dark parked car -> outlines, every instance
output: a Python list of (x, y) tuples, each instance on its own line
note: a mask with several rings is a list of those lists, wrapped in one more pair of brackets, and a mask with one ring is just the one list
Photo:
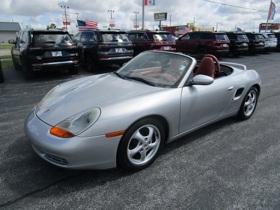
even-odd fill
[(176, 48), (175, 41), (172, 35), (167, 31), (161, 31), (141, 30), (132, 30), (127, 32), (131, 41), (133, 42), (134, 46), (134, 55), (136, 55), (144, 51), (149, 50), (155, 50), (172, 51), (176, 51)]
[(248, 36), (249, 42), (249, 49), (248, 49), (250, 54), (254, 54), (256, 53), (263, 52), (265, 47), (265, 43), (264, 36), (260, 33), (246, 33), (247, 38)]
[(225, 33), (212, 32), (206, 31), (199, 31), (195, 32), (189, 32), (180, 37), (176, 40), (176, 48), (178, 52), (180, 52), (188, 54), (192, 54), (196, 55), (200, 59), (206, 54), (213, 54), (217, 56), (224, 55), (228, 55), (229, 53), (229, 45), (230, 41)]
[(277, 38), (277, 45), (276, 50), (278, 50), (279, 52), (280, 48), (280, 32), (276, 32), (274, 33), (276, 38)]
[(229, 48), (230, 53), (237, 56), (241, 54), (247, 53), (249, 48), (249, 40), (245, 33), (243, 33), (227, 32), (226, 34), (228, 37), (230, 41)]
[(12, 39), (8, 42), (14, 45), (11, 50), (12, 59), (14, 64), (15, 69), (21, 69), (24, 71), (26, 79), (32, 78), (34, 76), (34, 72), (45, 70), (63, 70), (67, 69), (72, 74), (77, 74), (79, 70), (78, 49), (71, 38), (68, 32), (60, 30), (39, 30), (27, 29), (19, 32), (15, 40)]
[(130, 60), (133, 56), (133, 46), (131, 41), (130, 41), (126, 32), (117, 30), (101, 30), (95, 29), (97, 30), (88, 30), (79, 32), (74, 36), (74, 40), (75, 40), (79, 48), (80, 59), (85, 65), (88, 71), (96, 71), (101, 65), (108, 64), (122, 64)]

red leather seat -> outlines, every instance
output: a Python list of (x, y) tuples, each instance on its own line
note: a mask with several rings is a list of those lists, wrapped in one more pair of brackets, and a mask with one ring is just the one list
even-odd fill
[(211, 77), (214, 78), (214, 74), (215, 70), (214, 63), (213, 59), (210, 57), (204, 57), (201, 62), (197, 70), (194, 75), (195, 76), (199, 74), (206, 75)]

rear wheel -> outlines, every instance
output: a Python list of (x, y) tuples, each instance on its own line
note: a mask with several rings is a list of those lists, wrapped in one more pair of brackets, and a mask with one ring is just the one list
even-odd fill
[(26, 62), (22, 59), (21, 64), (22, 62), (22, 69), (24, 73), (25, 79), (28, 80), (34, 78), (35, 74), (33, 70), (28, 66)]
[(14, 57), (12, 55), (12, 60), (14, 67), (14, 68), (16, 71), (20, 70), (20, 66), (19, 65), (16, 61)]
[(246, 120), (250, 118), (253, 114), (256, 108), (258, 99), (258, 91), (255, 87), (251, 87), (248, 92), (247, 92), (243, 101), (240, 108), (237, 116), (242, 120)]
[(117, 162), (120, 167), (131, 170), (140, 170), (145, 168), (152, 164), (156, 158), (165, 140), (164, 128), (160, 121), (154, 118), (146, 118), (136, 122), (130, 127), (125, 133), (121, 140), (118, 148), (117, 157)]

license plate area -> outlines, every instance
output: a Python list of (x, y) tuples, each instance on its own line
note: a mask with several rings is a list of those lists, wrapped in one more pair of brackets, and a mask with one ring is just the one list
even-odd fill
[(58, 57), (62, 56), (62, 52), (60, 51), (52, 51), (51, 53), (53, 57)]

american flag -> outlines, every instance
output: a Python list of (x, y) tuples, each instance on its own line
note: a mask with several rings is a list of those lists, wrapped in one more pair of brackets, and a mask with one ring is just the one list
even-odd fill
[(191, 31), (190, 28), (189, 28), (185, 26), (179, 26), (179, 31), (178, 31), (180, 36), (181, 35), (182, 35), (186, 33)]
[(86, 21), (81, 20), (77, 20), (77, 26), (79, 31), (88, 30), (94, 29), (98, 29), (98, 22), (90, 20), (84, 20)]

